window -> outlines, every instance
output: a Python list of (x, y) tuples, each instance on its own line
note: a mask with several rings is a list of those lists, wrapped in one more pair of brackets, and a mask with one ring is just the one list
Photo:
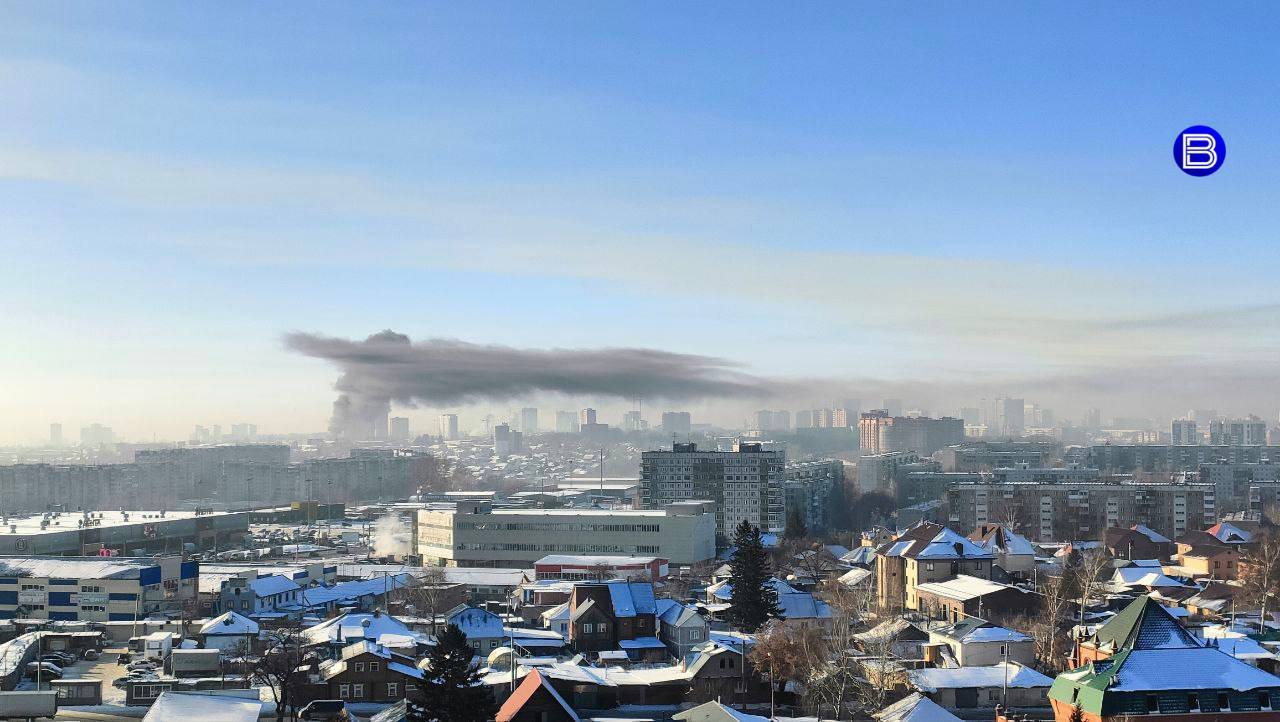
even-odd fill
[(1157, 695), (1146, 695), (1146, 705), (1148, 713), (1155, 713), (1159, 711), (1158, 704), (1158, 699)]
[(394, 682), (388, 682), (386, 685), (387, 692), (387, 696), (393, 698), (398, 696), (399, 688), (398, 683)]
[(380, 662), (376, 661), (371, 661), (368, 668), (370, 672), (376, 672), (380, 671)]
[(354, 662), (354, 672), (365, 672), (365, 662)]
[(364, 684), (352, 684), (352, 697), (358, 699), (364, 697)]
[(927, 562), (925, 566), (926, 566), (926, 571), (930, 571), (930, 572), (934, 571), (934, 563), (932, 562)]
[(1225, 692), (1219, 692), (1217, 696), (1219, 709), (1221, 711), (1227, 711), (1230, 709), (1229, 698), (1228, 694)]
[(1270, 709), (1271, 705), (1271, 701), (1269, 692), (1265, 691), (1259, 691), (1259, 701), (1261, 709)]
[(695, 629), (689, 631), (689, 639), (692, 641), (696, 641), (700, 639), (700, 630)]
[(340, 684), (339, 687), (339, 697), (342, 699), (346, 699), (350, 697), (350, 685), (346, 684)]

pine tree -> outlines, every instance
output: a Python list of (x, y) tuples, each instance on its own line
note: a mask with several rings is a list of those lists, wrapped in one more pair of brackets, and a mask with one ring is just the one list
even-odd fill
[(419, 709), (420, 719), (441, 722), (484, 722), (492, 718), (497, 709), (490, 690), (483, 682), (477, 666), (472, 663), (473, 651), (465, 635), (456, 625), (450, 624), (437, 637), (437, 643), (428, 653), (429, 664), (420, 697), (409, 704)]
[(808, 537), (808, 529), (799, 510), (793, 509), (788, 514), (784, 533), (784, 537), (788, 539), (803, 539)]
[(759, 529), (744, 519), (735, 530), (733, 541), (736, 548), (730, 560), (730, 580), (732, 595), (731, 605), (725, 616), (732, 626), (745, 632), (754, 633), (772, 617), (781, 618), (782, 611), (778, 604), (777, 590), (771, 584), (770, 564)]

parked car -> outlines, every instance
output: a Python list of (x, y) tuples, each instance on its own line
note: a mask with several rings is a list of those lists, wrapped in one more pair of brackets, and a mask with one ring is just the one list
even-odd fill
[(90, 661), (95, 661), (100, 660), (101, 654), (98, 650), (94, 649), (87, 649), (84, 653), (84, 659)]
[(42, 677), (56, 679), (61, 678), (63, 673), (61, 668), (55, 664), (47, 662), (33, 662), (26, 664), (26, 672), (29, 677), (34, 678), (38, 675)]
[(69, 653), (60, 651), (55, 651), (51, 652), (47, 652), (40, 657), (40, 661), (50, 662), (59, 666), (69, 666), (73, 664), (77, 661), (77, 657)]

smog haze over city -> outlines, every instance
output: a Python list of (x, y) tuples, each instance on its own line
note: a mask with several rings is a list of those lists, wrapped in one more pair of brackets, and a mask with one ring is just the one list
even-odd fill
[[(97, 422), (125, 442), (188, 441), (193, 427), (252, 422), (260, 435), (322, 434), (390, 415), (408, 418), (414, 434), (437, 434), (439, 414), (456, 413), (466, 433), (536, 406), (545, 415), (596, 407), (601, 422), (621, 426), (625, 411), (690, 411), (695, 423), (728, 430), (750, 428), (759, 409), (825, 409), (858, 398), (861, 412), (900, 398), (903, 413), (948, 417), (1013, 397), (1052, 411), (1050, 426), (1139, 419), (1158, 430), (1196, 409), (1275, 422), (1280, 408), (1273, 188), (1280, 153), (1274, 77), (1280, 58), (1264, 5), (1183, 5), (1167, 14), (1143, 4), (702, 5), (393, 3), (332, 5), (12, 2), (0, 5), (0, 284), (1, 288), (0, 444), (43, 445), (53, 422), (74, 433)], [(1232, 148), (1220, 173), (1192, 178), (1169, 161), (1169, 145), (1184, 127), (1211, 124)], [(1201, 45), (1206, 26), (1232, 39)]]

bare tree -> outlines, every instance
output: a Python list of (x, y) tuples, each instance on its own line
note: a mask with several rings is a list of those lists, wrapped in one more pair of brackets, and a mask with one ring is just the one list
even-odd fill
[(1113, 570), (1112, 558), (1103, 544), (1099, 544), (1097, 547), (1079, 550), (1068, 557), (1068, 566), (1074, 574), (1076, 583), (1079, 589), (1079, 623), (1083, 625), (1088, 602), (1091, 596), (1100, 589), (1103, 584), (1110, 576)]
[(677, 574), (668, 576), (663, 582), (662, 590), (665, 596), (674, 599), (685, 599), (689, 597), (693, 589), (709, 581), (719, 562), (713, 561), (702, 561), (694, 564)]
[(802, 682), (811, 674), (814, 665), (820, 661), (814, 652), (825, 648), (821, 640), (809, 638), (820, 633), (816, 629), (804, 630), (797, 634), (780, 621), (774, 620), (758, 633), (756, 642), (749, 654), (749, 659), (754, 669), (768, 674), (770, 685), (771, 719), (775, 713), (775, 696), (778, 684), (790, 681)]
[(614, 576), (613, 568), (606, 562), (602, 560), (591, 564), (587, 571), (589, 578), (594, 581), (606, 581), (612, 579)]
[(434, 637), (436, 630), (436, 620), (441, 611), (447, 611), (440, 609), (448, 593), (448, 581), (444, 571), (440, 566), (424, 565), (420, 572), (414, 572), (414, 583), (401, 592), (404, 601), (413, 607), (415, 614), (428, 616), (430, 620), (430, 632)]
[(315, 651), (304, 648), (301, 628), (295, 624), (269, 631), (265, 637), (265, 651), (251, 664), (249, 676), (251, 680), (270, 688), (277, 706), (276, 719), (283, 720), (287, 712), (296, 717), (300, 694), (308, 679), (309, 667), (320, 662), (320, 657)]
[(1280, 536), (1269, 529), (1259, 532), (1245, 549), (1239, 564), (1240, 577), (1243, 587), (1241, 599), (1251, 606), (1257, 605), (1260, 609), (1259, 633), (1265, 633), (1266, 616), (1270, 598), (1280, 593)]
[(862, 718), (882, 709), (899, 696), (903, 682), (903, 672), (892, 652), (893, 639), (889, 634), (861, 642), (862, 652), (857, 649), (855, 635), (866, 618), (869, 599), (858, 590), (836, 584), (824, 591), (825, 600), (832, 608), (832, 625), (825, 638), (814, 645), (805, 640), (807, 654), (814, 655), (809, 664), (810, 674), (806, 684), (809, 700), (819, 718), (828, 708), (838, 721), (852, 715)]

